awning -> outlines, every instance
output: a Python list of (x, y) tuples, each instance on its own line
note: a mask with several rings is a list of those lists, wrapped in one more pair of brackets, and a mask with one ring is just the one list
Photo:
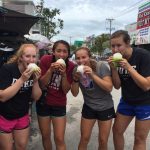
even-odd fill
[(38, 17), (25, 14), (8, 9), (5, 8), (0, 6), (0, 41), (7, 40), (7, 38), (11, 40), (14, 40), (9, 38), (14, 37), (19, 37), (23, 38), (24, 34), (28, 34), (30, 29), (40, 18)]

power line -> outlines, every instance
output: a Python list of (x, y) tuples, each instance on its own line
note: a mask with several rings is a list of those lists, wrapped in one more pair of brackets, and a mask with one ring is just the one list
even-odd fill
[(143, 2), (144, 1), (145, 3), (145, 0), (140, 0), (140, 1), (133, 4), (127, 8), (121, 11), (118, 16), (114, 16), (114, 18), (118, 18), (132, 11), (136, 8), (138, 8), (142, 1)]

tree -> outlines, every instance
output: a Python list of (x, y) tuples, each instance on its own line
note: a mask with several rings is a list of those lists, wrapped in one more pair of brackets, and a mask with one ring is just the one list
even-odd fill
[[(57, 15), (60, 15), (60, 10), (56, 8), (52, 9), (47, 8), (43, 8), (42, 13), (42, 19), (40, 20), (41, 28), (41, 32), (42, 34), (50, 39), (54, 36), (60, 33), (60, 30), (63, 29), (63, 23), (64, 21), (59, 18), (56, 19)], [(41, 3), (42, 5), (44, 4), (42, 3)]]
[(72, 53), (76, 50), (77, 47), (74, 45), (70, 45), (71, 54)]
[(109, 48), (109, 41), (108, 43), (109, 39), (109, 35), (107, 34), (102, 34), (98, 36), (95, 38), (95, 41), (92, 47), (91, 46), (91, 51), (94, 52), (99, 52), (97, 53), (102, 54), (104, 50), (108, 45)]

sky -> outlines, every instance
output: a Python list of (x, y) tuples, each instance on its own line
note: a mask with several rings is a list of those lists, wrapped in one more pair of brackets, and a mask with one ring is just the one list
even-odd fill
[[(113, 20), (112, 21), (112, 28), (114, 28), (113, 32), (116, 30), (121, 29), (125, 29), (125, 25), (127, 25), (133, 23), (137, 21), (138, 7), (142, 4), (150, 0), (45, 0), (44, 7), (61, 9), (60, 10), (60, 15), (57, 17), (63, 20), (64, 20), (64, 26), (63, 30), (61, 30), (60, 34), (54, 37), (53, 41), (61, 39), (66, 40), (72, 44), (75, 40), (85, 40), (86, 37), (93, 35), (97, 36), (103, 33), (109, 33), (110, 22), (106, 20), (109, 19), (115, 19)], [(34, 0), (35, 4), (36, 4), (41, 0)]]

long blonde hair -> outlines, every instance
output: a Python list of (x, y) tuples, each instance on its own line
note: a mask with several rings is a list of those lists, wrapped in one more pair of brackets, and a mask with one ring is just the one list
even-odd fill
[(92, 60), (91, 55), (92, 57), (90, 49), (86, 47), (82, 47), (78, 48), (75, 52), (75, 57), (76, 55), (76, 54), (79, 50), (83, 50), (87, 51), (87, 53), (90, 58), (90, 66), (95, 73), (96, 71), (96, 67), (97, 63), (93, 58)]
[(37, 52), (37, 47), (33, 44), (22, 44), (15, 54), (7, 61), (7, 65), (9, 63), (19, 63), (20, 59), (20, 58), (23, 54), (25, 49), (28, 47), (34, 47), (36, 50)]

